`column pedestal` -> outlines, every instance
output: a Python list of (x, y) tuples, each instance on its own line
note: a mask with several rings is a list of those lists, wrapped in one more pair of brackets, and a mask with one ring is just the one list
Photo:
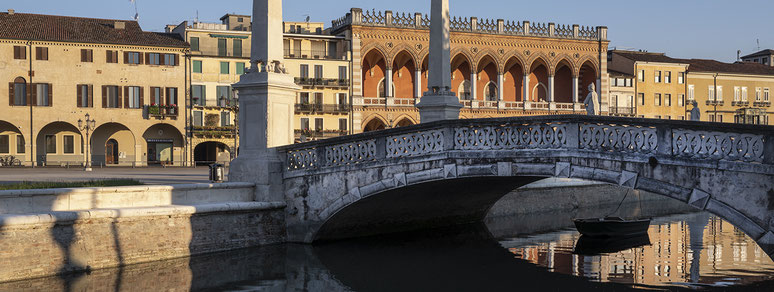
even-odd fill
[(421, 124), (435, 121), (459, 119), (459, 115), (460, 111), (463, 106), (459, 101), (458, 97), (452, 92), (444, 91), (435, 93), (427, 91), (416, 106), (419, 112)]

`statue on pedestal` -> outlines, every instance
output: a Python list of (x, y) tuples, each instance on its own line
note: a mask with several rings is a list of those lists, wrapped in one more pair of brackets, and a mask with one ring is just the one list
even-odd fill
[(588, 87), (589, 93), (586, 97), (584, 103), (586, 107), (587, 115), (596, 115), (596, 102), (598, 99), (598, 95), (596, 92), (594, 83), (591, 83)]
[(701, 119), (700, 115), (701, 117), (699, 106), (698, 108), (698, 104), (695, 100), (693, 101), (692, 102), (693, 108), (690, 113), (690, 120), (693, 121), (700, 121)]

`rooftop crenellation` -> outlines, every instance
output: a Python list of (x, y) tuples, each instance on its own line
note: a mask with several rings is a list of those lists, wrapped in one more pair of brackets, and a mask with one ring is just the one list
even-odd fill
[[(607, 28), (603, 26), (596, 27), (575, 25), (557, 25), (553, 23), (535, 23), (528, 21), (515, 21), (499, 19), (491, 19), (472, 17), (451, 17), (450, 22), (450, 30), (458, 32), (473, 32), (490, 34), (517, 35), (539, 37), (607, 41)], [(373, 26), (407, 28), (430, 29), (430, 16), (420, 13), (395, 13), (391, 11), (363, 10), (359, 8), (353, 8), (345, 16), (332, 21), (332, 31), (338, 30), (349, 25)]]

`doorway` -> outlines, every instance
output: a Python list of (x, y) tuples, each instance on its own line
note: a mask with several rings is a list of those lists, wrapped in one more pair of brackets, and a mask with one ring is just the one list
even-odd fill
[(119, 160), (118, 153), (118, 143), (115, 139), (111, 139), (106, 142), (105, 147), (105, 163), (108, 165), (113, 165), (118, 164)]
[(148, 143), (148, 164), (154, 164), (171, 165), (173, 162), (173, 141), (165, 141), (163, 142), (152, 142)]

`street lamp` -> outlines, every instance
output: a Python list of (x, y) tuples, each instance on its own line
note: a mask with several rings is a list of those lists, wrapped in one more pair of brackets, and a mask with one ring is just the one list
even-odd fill
[(91, 131), (95, 129), (96, 121), (90, 118), (90, 115), (87, 113), (85, 116), (85, 122), (79, 118), (78, 122), (78, 126), (80, 130), (86, 132), (86, 162), (84, 170), (88, 172), (92, 171), (92, 167), (90, 157), (91, 156), (90, 149), (90, 141), (89, 136)]

